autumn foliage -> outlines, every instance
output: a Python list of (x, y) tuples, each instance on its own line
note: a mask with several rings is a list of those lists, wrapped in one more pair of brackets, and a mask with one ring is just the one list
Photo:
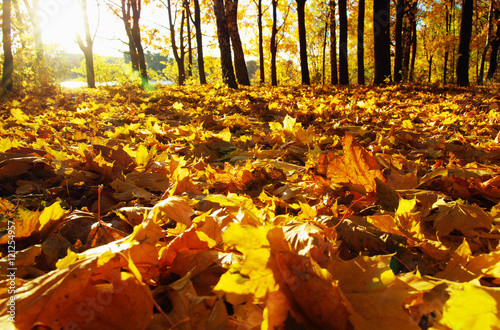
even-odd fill
[[(76, 93), (66, 92), (42, 97), (11, 95), (3, 100), (0, 145), (0, 210), (1, 248), (0, 323), (2, 329), (167, 329), (277, 329), (487, 329), (499, 326), (500, 278), (499, 220), (500, 212), (500, 93), (496, 84), (483, 87), (446, 89), (423, 86), (351, 87), (244, 87), (238, 90), (205, 86), (168, 87), (149, 92), (135, 89), (109, 88)], [(15, 324), (9, 321), (9, 268), (15, 266)], [(9, 246), (15, 246), (15, 258), (9, 257)]]

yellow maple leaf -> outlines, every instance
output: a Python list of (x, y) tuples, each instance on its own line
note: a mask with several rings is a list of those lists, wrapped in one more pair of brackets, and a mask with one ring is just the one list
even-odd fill
[(452, 286), (450, 297), (446, 302), (443, 309), (443, 317), (440, 323), (448, 326), (452, 329), (497, 329), (500, 322), (497, 307), (498, 301), (484, 289), (468, 283), (462, 283), (464, 284)]
[(60, 219), (69, 213), (69, 212), (61, 207), (61, 202), (57, 201), (43, 210), (39, 217), (39, 230), (41, 231), (49, 222), (56, 221)]
[(223, 241), (227, 246), (237, 248), (245, 257), (244, 262), (233, 264), (227, 273), (223, 274), (213, 291), (225, 296), (228, 301), (234, 305), (237, 305), (253, 298), (255, 302), (263, 302), (268, 293), (279, 289), (278, 285), (275, 281), (273, 271), (268, 265), (271, 254), (270, 243), (267, 236), (270, 231), (278, 229), (273, 226), (262, 226), (258, 227), (246, 226), (232, 223), (223, 233)]
[(25, 115), (23, 111), (21, 109), (17, 108), (12, 108), (10, 111), (12, 116), (17, 122), (21, 124), (24, 123), (29, 120), (29, 116)]
[(401, 198), (398, 207), (396, 211), (396, 218), (398, 225), (412, 237), (419, 239), (424, 239), (423, 229), (421, 227), (421, 218), (418, 212), (414, 212), (417, 202), (416, 198), (409, 200)]

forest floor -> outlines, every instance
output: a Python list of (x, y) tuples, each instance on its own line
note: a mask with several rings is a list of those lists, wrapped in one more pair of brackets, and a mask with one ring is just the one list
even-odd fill
[(277, 328), (332, 329), (487, 329), (500, 325), (500, 84), (465, 88), (416, 85), (391, 85), (384, 87), (252, 87), (235, 90), (210, 86), (165, 87), (152, 91), (115, 87), (76, 91), (65, 90), (51, 95), (5, 95), (0, 106), (0, 268), (0, 327), (24, 329), (153, 329)]

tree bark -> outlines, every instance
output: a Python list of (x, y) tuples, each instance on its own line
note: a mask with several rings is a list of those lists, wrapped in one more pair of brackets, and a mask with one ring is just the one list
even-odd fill
[(428, 82), (430, 85), (431, 81), (432, 69), (433, 55), (430, 55), (428, 59)]
[(494, 0), (490, 0), (490, 5), (488, 13), (488, 23), (487, 32), (486, 43), (482, 53), (480, 66), (479, 73), (477, 79), (477, 81), (480, 85), (483, 81), (484, 77), (484, 70), (487, 53), (488, 50), (491, 45), (492, 34), (493, 28), (494, 4)]
[(403, 23), (405, 7), (405, 0), (398, 0), (397, 3), (396, 13), (395, 36), (395, 48), (394, 71), (394, 81), (398, 83), (402, 82), (403, 58), (403, 36), (402, 38), (403, 30)]
[(329, 6), (330, 10), (330, 41), (331, 75), (331, 85), (338, 85), (338, 75), (337, 62), (336, 39), (336, 19), (335, 21), (336, 9), (335, 11), (336, 4), (334, 0), (330, 0)]
[[(448, 47), (446, 47), (444, 55), (444, 59), (443, 78), (443, 84), (447, 84), (447, 76), (448, 66), (449, 54)], [(450, 15), (449, 10), (448, 4), (446, 4), (445, 9), (445, 20), (446, 28), (445, 26), (446, 32), (446, 36), (449, 37), (451, 29)]]
[(498, 64), (497, 60), (499, 48), (500, 46), (500, 9), (496, 9), (495, 12), (495, 18), (497, 22), (496, 27), (496, 33), (491, 43), (492, 43), (489, 68), (487, 75), (487, 79), (489, 80), (493, 79), (495, 71), (496, 71)]
[[(171, 1), (167, 0), (167, 10), (169, 22), (170, 35), (171, 39), (171, 43), (173, 55), (177, 65), (178, 73), (178, 85), (183, 85), (185, 81), (185, 73), (184, 58), (182, 44), (183, 31), (181, 27), (180, 43), (181, 41), (181, 50), (180, 54), (177, 46), (175, 34), (175, 30), (172, 17), (172, 10)], [(183, 16), (181, 22), (183, 25), (184, 17), (184, 11)]]
[(410, 23), (412, 28), (411, 47), (412, 54), (409, 73), (409, 77), (408, 78), (410, 82), (414, 81), (415, 64), (417, 53), (417, 23), (416, 19), (417, 1), (415, 0), (412, 6), (409, 17), (410, 17)]
[(136, 50), (135, 43), (132, 31), (132, 28), (130, 24), (131, 14), (131, 5), (130, 1), (126, 0), (121, 0), (122, 18), (128, 39), (129, 53), (131, 59), (132, 67), (134, 71), (139, 71), (139, 64), (138, 55)]
[(277, 68), (276, 64), (277, 48), (277, 42), (276, 38), (277, 34), (277, 12), (278, 0), (272, 0), (272, 7), (273, 19), (271, 39), (270, 43), (271, 61), (271, 85), (273, 86), (277, 86)]
[(339, 49), (339, 84), (345, 85), (349, 84), (348, 61), (348, 33), (347, 10), (347, 5), (346, 0), (339, 0), (339, 24), (340, 28)]
[(201, 20), (201, 16), (200, 11), (199, 0), (194, 0), (194, 11), (195, 9), (194, 16), (195, 16), (194, 21), (196, 32), (197, 53), (198, 65), (199, 76), (200, 84), (206, 84), (206, 77), (204, 67), (204, 63), (203, 50), (202, 41)]
[(184, 7), (186, 12), (186, 22), (187, 32), (188, 52), (188, 60), (187, 77), (192, 77), (193, 74), (192, 69), (193, 65), (192, 46), (191, 24), (191, 15), (189, 5), (189, 1), (185, 1), (184, 3)]
[(462, 13), (460, 33), (459, 40), (458, 57), (456, 69), (457, 83), (460, 86), (465, 86), (469, 85), (469, 76), (468, 72), (469, 68), (469, 62), (470, 54), (469, 54), (472, 29), (474, 2), (474, 0), (462, 0)]
[(226, 20), (223, 0), (214, 0), (214, 8), (216, 19), (218, 40), (221, 56), (221, 65), (223, 80), (228, 87), (236, 89), (238, 87), (235, 76), (231, 56), (231, 52), (230, 39), (229, 32)]
[(90, 32), (88, 17), (87, 6), (87, 0), (81, 0), (81, 8), (86, 40), (85, 44), (79, 34), (77, 34), (77, 42), (85, 57), (86, 65), (87, 84), (89, 88), (96, 88), (95, 79), (94, 65), (93, 50), (93, 41)]
[(3, 18), (2, 23), (3, 43), (4, 59), (2, 75), (2, 89), (9, 91), (13, 91), (13, 75), (14, 65), (12, 52), (11, 25), (11, 0), (3, 0), (2, 7)]
[(391, 79), (390, 43), (390, 0), (374, 0), (373, 8), (374, 44), (374, 51), (375, 71), (374, 84), (383, 84)]
[(258, 35), (259, 51), (259, 55), (260, 77), (260, 82), (262, 85), (265, 81), (265, 68), (264, 57), (263, 36), (263, 26), (262, 19), (263, 15), (262, 6), (262, 0), (258, 0), (257, 4), (258, 14)]
[[(327, 40), (328, 34), (328, 25), (329, 19), (327, 19), (326, 21), (325, 19), (325, 24), (323, 36), (322, 53), (322, 85), (325, 85), (326, 75), (326, 50), (327, 44), (328, 38)], [(328, 16), (330, 13), (329, 11), (329, 13)]]
[(296, 0), (297, 6), (298, 25), (299, 39), (300, 59), (302, 82), (303, 85), (310, 85), (310, 78), (308, 65), (307, 50), (307, 44), (305, 22), (305, 6), (306, 0)]
[(358, 15), (358, 23), (357, 46), (357, 58), (358, 70), (357, 79), (359, 85), (365, 85), (364, 64), (364, 30), (365, 8), (365, 0), (359, 0)]
[(238, 30), (237, 19), (237, 12), (238, 0), (225, 0), (225, 10), (228, 28), (230, 36), (234, 57), (234, 64), (236, 76), (239, 84), (249, 86), (250, 82), (247, 68), (241, 41)]
[(139, 68), (143, 85), (146, 85), (148, 82), (147, 70), (140, 32), (140, 27), (139, 23), (141, 12), (141, 0), (131, 0), (132, 9), (133, 17), (132, 15), (133, 22), (132, 29), (132, 33), (134, 40), (135, 47), (138, 55)]

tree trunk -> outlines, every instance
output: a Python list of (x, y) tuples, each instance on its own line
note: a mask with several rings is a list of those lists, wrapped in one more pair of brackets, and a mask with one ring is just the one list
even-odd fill
[(334, 0), (330, 0), (329, 6), (330, 10), (330, 47), (331, 69), (331, 84), (334, 85), (338, 84), (338, 75), (337, 63), (336, 40), (336, 26), (335, 15), (336, 15), (335, 11), (336, 4)]
[(187, 76), (191, 78), (193, 74), (192, 69), (193, 65), (192, 46), (191, 24), (191, 15), (189, 5), (189, 1), (185, 1), (184, 3), (185, 11), (186, 9), (187, 31), (188, 52), (188, 61)]
[(480, 85), (483, 81), (484, 77), (484, 70), (487, 53), (488, 50), (491, 44), (492, 33), (493, 29), (494, 4), (494, 0), (490, 0), (490, 5), (488, 15), (488, 21), (487, 34), (485, 47), (483, 50), (482, 56), (481, 57), (481, 61), (479, 73), (477, 79), (477, 81)]
[(13, 87), (13, 72), (14, 66), (11, 45), (11, 0), (3, 0), (2, 7), (3, 18), (2, 23), (3, 43), (4, 59), (2, 75), (2, 89), (9, 91), (12, 91)]
[(141, 12), (141, 0), (131, 0), (133, 17), (132, 33), (134, 40), (135, 47), (137, 51), (140, 72), (143, 86), (148, 84), (147, 70), (140, 32), (140, 27), (139, 23)]
[(430, 85), (431, 81), (432, 67), (433, 58), (433, 55), (430, 55), (428, 61), (428, 82)]
[[(448, 68), (449, 52), (448, 47), (446, 47), (444, 55), (444, 60), (443, 79), (443, 84), (447, 84), (447, 74)], [(445, 16), (445, 20), (446, 28), (445, 26), (446, 32), (446, 36), (449, 37), (451, 29), (451, 26), (449, 8), (447, 4), (446, 3), (445, 10), (446, 8)]]
[(412, 31), (411, 46), (412, 54), (410, 68), (409, 77), (409, 81), (413, 82), (414, 80), (415, 64), (417, 53), (417, 23), (416, 19), (417, 1), (415, 0), (415, 1), (412, 6), (413, 6), (410, 12), (410, 23), (412, 27)]
[(357, 51), (357, 58), (358, 70), (357, 79), (359, 85), (365, 85), (364, 64), (364, 30), (365, 8), (365, 0), (359, 0), (358, 14), (358, 18)]
[[(173, 55), (177, 65), (178, 73), (178, 85), (183, 85), (185, 81), (185, 70), (183, 56), (180, 55), (178, 49), (175, 36), (175, 30), (172, 18), (172, 10), (171, 1), (167, 0), (167, 10), (169, 22), (170, 35), (171, 39), (171, 43)], [(182, 36), (183, 38), (182, 27), (181, 31), (180, 40), (182, 46)], [(184, 18), (184, 11), (183, 16), (181, 25), (183, 24)], [(183, 53), (181, 50), (181, 54)]]
[(403, 22), (405, 10), (405, 0), (397, 0), (396, 16), (395, 33), (395, 47), (394, 70), (394, 81), (398, 83), (402, 82), (403, 58), (403, 40), (402, 36), (403, 32)]
[(258, 0), (257, 4), (258, 14), (258, 31), (259, 55), (260, 77), (260, 82), (262, 85), (265, 81), (265, 70), (264, 57), (263, 36), (263, 27), (262, 18), (263, 14), (262, 9), (262, 0)]
[(346, 0), (339, 0), (339, 24), (340, 28), (339, 49), (339, 83), (343, 85), (349, 84), (348, 61), (348, 32), (347, 11), (347, 7)]
[(238, 30), (237, 19), (237, 12), (238, 0), (225, 0), (225, 8), (227, 23), (231, 41), (234, 57), (234, 64), (236, 76), (239, 84), (249, 86), (250, 82), (243, 50), (241, 41)]
[(495, 12), (495, 20), (497, 21), (496, 28), (497, 28), (495, 36), (492, 41), (491, 44), (492, 44), (490, 58), (489, 71), (488, 69), (487, 79), (489, 80), (493, 79), (495, 71), (496, 71), (498, 64), (497, 60), (499, 48), (500, 46), (500, 9), (496, 9)]
[(391, 79), (390, 43), (390, 0), (374, 0), (373, 8), (374, 44), (374, 51), (375, 71), (374, 84), (383, 84)]
[(85, 57), (86, 65), (87, 84), (89, 88), (96, 88), (95, 81), (94, 63), (93, 54), (93, 41), (90, 32), (88, 17), (87, 6), (87, 0), (81, 0), (81, 5), (82, 15), (85, 33), (86, 40), (85, 44), (78, 33), (77, 36), (77, 42)]
[(298, 26), (299, 38), (300, 60), (302, 80), (302, 85), (310, 85), (310, 79), (308, 66), (307, 49), (306, 31), (305, 24), (305, 6), (306, 0), (296, 0), (297, 6)]
[(470, 45), (472, 30), (473, 14), (474, 4), (474, 0), (463, 0), (462, 5), (462, 13), (460, 33), (459, 41), (458, 56), (456, 71), (457, 81), (458, 86), (465, 86), (469, 85), (469, 76), (468, 72), (469, 68), (469, 55)]
[(214, 0), (214, 8), (216, 19), (218, 40), (221, 56), (221, 66), (223, 79), (224, 83), (230, 87), (235, 89), (238, 87), (235, 76), (231, 56), (231, 52), (230, 39), (229, 32), (226, 20), (224, 8), (224, 4), (223, 0)]
[(194, 0), (194, 8), (195, 12), (194, 14), (195, 18), (194, 21), (196, 32), (197, 53), (198, 65), (200, 84), (206, 84), (206, 77), (204, 67), (204, 62), (202, 42), (201, 19), (199, 0)]
[(328, 27), (328, 23), (329, 19), (325, 20), (325, 24), (323, 37), (322, 52), (322, 85), (325, 85), (326, 65), (326, 49), (327, 45)]
[(179, 33), (180, 47), (180, 52), (179, 56), (180, 58), (179, 63), (181, 63), (181, 66), (182, 70), (178, 72), (180, 76), (181, 74), (184, 78), (184, 82), (186, 74), (185, 69), (185, 49), (183, 39), (184, 41), (184, 24), (186, 17), (186, 10), (185, 8), (182, 12), (181, 16), (180, 29)]
[(134, 71), (139, 71), (139, 62), (134, 39), (132, 31), (132, 28), (130, 24), (131, 14), (131, 5), (130, 1), (126, 0), (121, 0), (122, 18), (128, 39), (129, 53), (132, 63), (132, 67)]
[(273, 86), (277, 86), (277, 68), (276, 64), (277, 48), (277, 42), (276, 38), (277, 34), (277, 12), (278, 0), (272, 0), (272, 7), (273, 19), (271, 39), (270, 43), (271, 61), (271, 85)]

